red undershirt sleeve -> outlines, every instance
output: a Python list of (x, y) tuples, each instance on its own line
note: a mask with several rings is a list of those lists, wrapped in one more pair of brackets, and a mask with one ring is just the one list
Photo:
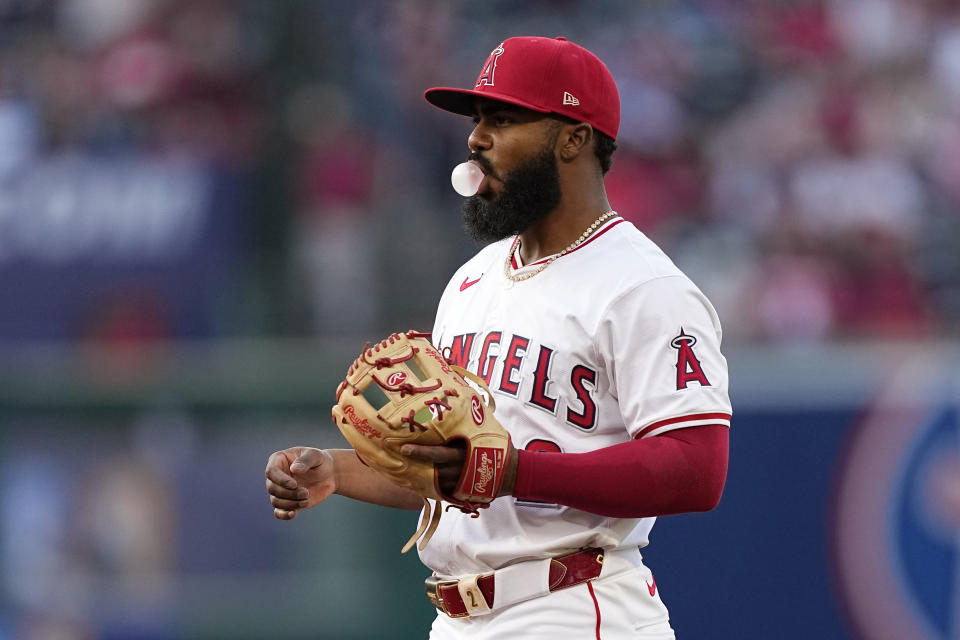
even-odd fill
[(729, 427), (720, 425), (705, 425), (674, 430), (655, 436), (632, 441), (585, 453), (567, 453), (519, 451), (517, 478), (513, 493), (516, 498), (555, 503), (610, 517), (634, 518), (710, 510), (716, 506), (722, 493), (727, 471)]

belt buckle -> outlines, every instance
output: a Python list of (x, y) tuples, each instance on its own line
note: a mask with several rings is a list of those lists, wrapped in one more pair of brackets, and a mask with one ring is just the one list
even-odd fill
[(426, 594), (431, 603), (436, 608), (449, 616), (449, 613), (444, 605), (444, 602), (440, 594), (440, 587), (455, 586), (458, 584), (458, 580), (448, 580), (442, 579), (434, 575), (425, 578), (425, 586)]

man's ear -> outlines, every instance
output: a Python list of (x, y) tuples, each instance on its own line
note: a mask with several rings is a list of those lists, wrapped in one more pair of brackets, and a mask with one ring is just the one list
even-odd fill
[(594, 134), (592, 126), (586, 123), (563, 124), (557, 142), (560, 159), (566, 162), (570, 162), (574, 160), (583, 152), (592, 149)]

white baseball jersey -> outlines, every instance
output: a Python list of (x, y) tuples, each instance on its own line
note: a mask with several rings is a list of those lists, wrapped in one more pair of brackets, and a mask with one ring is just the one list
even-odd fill
[[(456, 272), (442, 295), (433, 332), (434, 343), (450, 359), (487, 380), (496, 402), (496, 417), (510, 433), (516, 448), (579, 453), (695, 425), (720, 424), (729, 426), (731, 413), (726, 362), (720, 351), (721, 329), (715, 310), (702, 293), (654, 243), (629, 222), (615, 216), (577, 247), (525, 281), (513, 282), (503, 273), (516, 239), (511, 237), (485, 247)], [(473, 518), (452, 508), (443, 515), (438, 529), (420, 555), (423, 563), (440, 575), (456, 577), (492, 571), (516, 560), (558, 555), (583, 547), (615, 548), (646, 545), (655, 518), (624, 519), (601, 516), (571, 508), (502, 497)], [(517, 273), (536, 268), (540, 262), (518, 268)]]

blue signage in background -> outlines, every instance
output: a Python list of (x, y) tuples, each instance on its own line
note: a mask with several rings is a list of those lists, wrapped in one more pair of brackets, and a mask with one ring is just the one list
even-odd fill
[(960, 424), (957, 405), (958, 373), (948, 358), (921, 355), (903, 365), (867, 411), (854, 432), (840, 468), (835, 509), (835, 569), (842, 600), (859, 635), (870, 640), (949, 640), (960, 636), (960, 589), (957, 581), (960, 555)]
[(956, 582), (959, 522), (960, 518), (960, 459), (958, 452), (956, 407), (945, 405), (937, 410), (921, 425), (914, 444), (905, 457), (900, 491), (893, 506), (894, 543), (891, 555), (900, 575), (905, 596), (910, 600), (914, 616), (924, 620), (934, 632), (931, 637), (945, 640), (957, 637), (960, 626), (954, 618), (958, 594)]
[(858, 408), (811, 402), (801, 408), (753, 407), (734, 396), (734, 414), (730, 437), (730, 463), (725, 490), (719, 506), (714, 511), (657, 518), (649, 546), (643, 550), (644, 560), (656, 575), (678, 639), (731, 640), (852, 640), (834, 591), (831, 576), (831, 549), (827, 520), (834, 493), (835, 460), (840, 456), (849, 426), (856, 420)]
[[(734, 395), (730, 464), (724, 498), (713, 512), (659, 518), (644, 556), (667, 600), (678, 638), (869, 640), (952, 640), (960, 637), (960, 375), (955, 346), (935, 343), (910, 345), (870, 360), (877, 368), (842, 367), (843, 355), (821, 369), (836, 389), (842, 388), (847, 376), (878, 380), (853, 397), (801, 391), (806, 373), (779, 387), (796, 393), (794, 405), (745, 401)], [(741, 390), (755, 385), (759, 380), (741, 376)]]
[(81, 154), (63, 154), (44, 158), (0, 179), (0, 341), (31, 339), (62, 340), (109, 338), (203, 337), (215, 332), (216, 312), (231, 272), (236, 269), (236, 249), (243, 216), (236, 204), (242, 201), (236, 181), (208, 165), (188, 159), (136, 155), (109, 157)]

